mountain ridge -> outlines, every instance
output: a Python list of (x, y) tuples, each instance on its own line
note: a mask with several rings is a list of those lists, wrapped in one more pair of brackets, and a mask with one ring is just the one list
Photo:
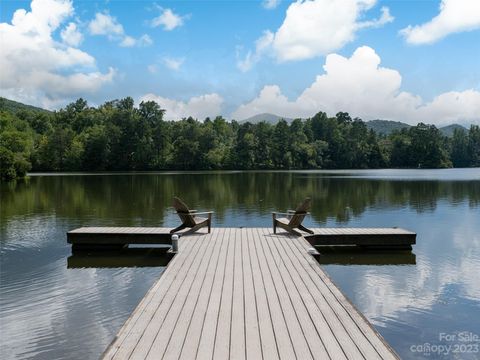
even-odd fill
[[(388, 135), (395, 131), (399, 131), (404, 128), (410, 128), (412, 125), (403, 122), (390, 120), (376, 119), (374, 120), (370, 120), (364, 121), (368, 129), (373, 129), (377, 134)], [(250, 122), (248, 123), (256, 124), (263, 121), (272, 125), (274, 125), (282, 119), (290, 123), (295, 119), (284, 117), (270, 113), (261, 113), (239, 121), (240, 124)], [(444, 136), (452, 137), (455, 129), (462, 129), (467, 132), (470, 131), (462, 125), (454, 123), (449, 125), (438, 128)]]
[(294, 119), (286, 117), (279, 116), (271, 113), (261, 113), (239, 121), (239, 123), (245, 123), (249, 122), (250, 123), (255, 124), (259, 123), (263, 121), (269, 123), (273, 125), (283, 119), (284, 120), (288, 123), (291, 123)]
[(16, 113), (23, 110), (39, 112), (47, 113), (51, 113), (51, 111), (38, 107), (26, 104), (12, 100), (2, 97), (0, 97), (0, 111), (11, 111), (12, 113)]

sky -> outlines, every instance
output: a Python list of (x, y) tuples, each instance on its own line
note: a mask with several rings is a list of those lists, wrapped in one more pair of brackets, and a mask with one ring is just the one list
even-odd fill
[(58, 109), (81, 96), (95, 107), (107, 101), (130, 96), (137, 102), (154, 99), (166, 110), (166, 119), (178, 119), (190, 116), (200, 119), (221, 115), (228, 119), (241, 120), (260, 113), (270, 113), (290, 118), (309, 117), (322, 110), (331, 116), (342, 110), (365, 120), (386, 119), (414, 124), (422, 122), (443, 126), (453, 123), (480, 125), (480, 0), (299, 0), (131, 1), (33, 0), (29, 1), (0, 0), (0, 96), (49, 109)]

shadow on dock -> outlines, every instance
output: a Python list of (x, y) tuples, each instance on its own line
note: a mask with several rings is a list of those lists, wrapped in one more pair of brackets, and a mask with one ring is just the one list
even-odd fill
[(143, 267), (166, 267), (174, 254), (168, 252), (169, 248), (126, 248), (119, 250), (104, 251), (100, 252), (88, 251), (74, 251), (71, 256), (67, 258), (67, 269), (84, 268), (98, 268)]

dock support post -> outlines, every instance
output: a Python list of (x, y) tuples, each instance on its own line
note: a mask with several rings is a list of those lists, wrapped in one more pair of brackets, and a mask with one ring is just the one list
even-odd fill
[(178, 251), (178, 242), (179, 236), (177, 234), (173, 234), (171, 238), (172, 242), (172, 251), (173, 253), (177, 253)]

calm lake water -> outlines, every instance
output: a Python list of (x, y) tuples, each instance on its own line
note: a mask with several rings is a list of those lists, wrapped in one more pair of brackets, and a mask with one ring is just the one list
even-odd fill
[[(271, 226), (271, 211), (290, 209), (306, 196), (312, 196), (313, 204), (305, 225), (315, 227), (403, 227), (419, 233), (412, 253), (327, 253), (321, 259), (322, 265), (340, 288), (404, 359), (477, 359), (480, 333), (480, 169), (451, 169), (447, 170), (404, 170), (188, 173), (34, 175), (25, 182), (1, 183), (0, 232), (1, 273), (0, 284), (0, 358), (5, 359), (97, 359), (149, 288), (162, 272), (168, 260), (161, 252), (137, 249), (126, 254), (72, 255), (64, 234), (69, 230), (81, 226), (175, 226), (179, 223), (170, 205), (173, 195), (179, 195), (195, 209), (215, 211), (214, 226)], [(439, 345), (452, 345), (449, 355), (432, 352)]]

